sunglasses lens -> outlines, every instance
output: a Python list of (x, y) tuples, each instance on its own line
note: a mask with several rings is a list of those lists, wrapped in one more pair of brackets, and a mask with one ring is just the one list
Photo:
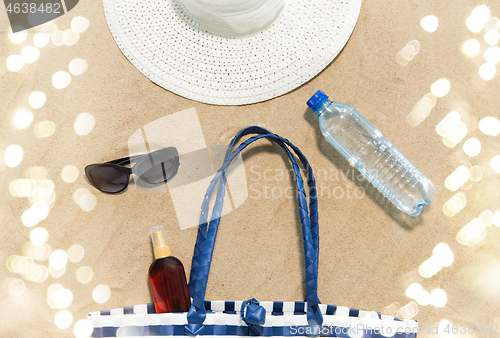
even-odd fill
[(158, 151), (150, 154), (137, 164), (135, 169), (140, 178), (146, 182), (151, 184), (155, 184), (167, 181), (170, 178), (176, 173), (178, 165), (178, 154), (168, 150), (162, 151)]
[(114, 165), (109, 165), (103, 164), (89, 167), (86, 171), (87, 176), (92, 183), (96, 186), (104, 191), (109, 192), (119, 192), (127, 187), (128, 183), (129, 174), (124, 169)]

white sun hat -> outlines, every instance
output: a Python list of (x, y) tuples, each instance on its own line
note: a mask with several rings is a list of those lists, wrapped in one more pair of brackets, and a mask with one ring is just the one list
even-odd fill
[(359, 15), (362, 0), (103, 0), (105, 16), (113, 37), (126, 58), (140, 71), (156, 84), (178, 95), (201, 102), (220, 105), (242, 105), (264, 101), (284, 94), (298, 87), (311, 79), (327, 66), (340, 52), (351, 35)]

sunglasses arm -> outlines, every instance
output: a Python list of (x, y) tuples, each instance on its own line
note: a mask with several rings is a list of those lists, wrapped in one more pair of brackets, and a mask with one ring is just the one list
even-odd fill
[[(137, 155), (114, 160), (106, 162), (107, 163), (111, 164), (124, 165), (137, 162), (141, 159), (146, 156), (147, 156), (152, 154), (144, 154), (140, 155)], [(177, 150), (174, 148), (163, 148), (166, 149), (173, 149), (174, 152), (176, 156), (174, 158), (178, 164), (179, 159), (178, 157)], [(164, 150), (162, 149), (161, 149), (157, 151)]]
[(106, 162), (107, 163), (111, 164), (124, 165), (136, 162), (140, 159), (146, 155), (135, 155), (137, 156), (127, 157), (110, 161)]

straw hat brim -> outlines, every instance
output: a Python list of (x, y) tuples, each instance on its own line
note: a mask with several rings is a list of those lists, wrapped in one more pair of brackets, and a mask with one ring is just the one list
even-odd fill
[(240, 38), (226, 38), (211, 34), (201, 28), (199, 24), (184, 13), (176, 0), (103, 0), (105, 16), (111, 32), (121, 51), (136, 68), (156, 84), (178, 95), (201, 102), (220, 105), (242, 105), (264, 101), (288, 93), (311, 79), (332, 62), (347, 42), (354, 28), (360, 12), (361, 0), (289, 0), (279, 18), (265, 30), (257, 34)]

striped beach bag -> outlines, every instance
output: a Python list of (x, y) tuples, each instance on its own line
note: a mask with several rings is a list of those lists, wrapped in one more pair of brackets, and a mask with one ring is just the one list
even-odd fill
[[(217, 173), (208, 188), (202, 207), (198, 232), (192, 262), (189, 286), (192, 304), (188, 312), (156, 314), (152, 304), (131, 306), (118, 309), (89, 313), (89, 319), (94, 326), (92, 337), (154, 337), (177, 336), (221, 336), (308, 337), (315, 336), (361, 338), (382, 338), (386, 337), (405, 338), (415, 338), (419, 328), (416, 321), (396, 318), (369, 311), (362, 311), (339, 306), (320, 304), (317, 293), (318, 264), (319, 252), (318, 209), (316, 187), (312, 169), (304, 155), (291, 142), (260, 127), (250, 127), (242, 130), (232, 141), (227, 151), (223, 165)], [(306, 300), (295, 302), (270, 302), (253, 299), (242, 301), (205, 301), (205, 292), (224, 198), (227, 168), (240, 152), (250, 144), (263, 138), (273, 141), (283, 149), (291, 161), (298, 192), (299, 212), (302, 225), (306, 275)], [(307, 177), (309, 199), (308, 203), (299, 166), (292, 151), (301, 162)], [(208, 215), (210, 196), (217, 190), (215, 203), (210, 221)], [(245, 135), (254, 135), (235, 148), (238, 141)]]

